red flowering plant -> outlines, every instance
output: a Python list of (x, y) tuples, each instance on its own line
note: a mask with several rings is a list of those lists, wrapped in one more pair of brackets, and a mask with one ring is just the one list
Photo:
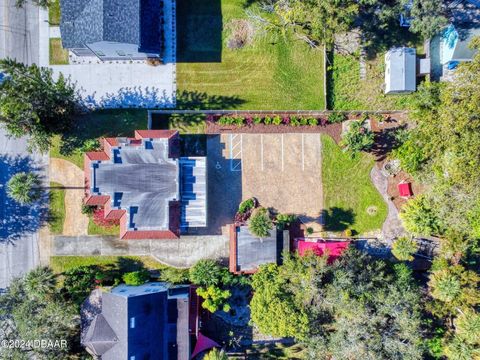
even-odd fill
[(119, 219), (105, 219), (105, 212), (103, 207), (99, 207), (93, 211), (93, 221), (96, 225), (109, 228), (110, 227), (117, 225), (119, 225)]

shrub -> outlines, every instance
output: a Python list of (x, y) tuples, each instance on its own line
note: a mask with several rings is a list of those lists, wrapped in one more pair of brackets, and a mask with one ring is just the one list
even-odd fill
[(295, 215), (291, 214), (278, 214), (276, 217), (276, 219), (277, 227), (281, 230), (291, 225), (291, 223), (295, 222), (297, 218)]
[(346, 120), (347, 118), (347, 116), (343, 113), (337, 112), (333, 112), (328, 115), (328, 122), (332, 123), (340, 123)]
[(346, 229), (344, 232), (345, 237), (347, 237), (348, 238), (353, 236), (353, 231), (350, 229)]
[(307, 227), (306, 230), (307, 235), (312, 235), (314, 233), (314, 229), (311, 227)]
[(285, 125), (289, 125), (290, 123), (290, 117), (286, 116), (283, 118), (283, 122)]
[(410, 200), (409, 200), (400, 213), (400, 217), (406, 230), (412, 234), (417, 235), (439, 235), (442, 231), (442, 227), (440, 221), (436, 215), (430, 200), (425, 195), (420, 195)]
[(202, 303), (202, 307), (213, 313), (221, 307), (223, 311), (227, 312), (230, 311), (230, 305), (226, 302), (230, 297), (232, 293), (228, 290), (222, 290), (221, 288), (214, 286), (209, 286), (206, 288), (201, 287), (196, 290), (196, 293), (205, 300)]
[(234, 119), (232, 117), (223, 115), (225, 116), (221, 116), (218, 120), (218, 123), (221, 125), (232, 125), (234, 121)]
[(300, 122), (297, 116), (291, 116), (290, 119), (290, 125), (293, 126), (299, 126), (300, 124)]
[(262, 122), (262, 118), (259, 116), (254, 116), (253, 118), (253, 122), (256, 124), (260, 124)]
[(234, 119), (234, 123), (239, 127), (243, 125), (244, 123), (244, 119), (245, 121), (244, 117), (238, 116), (236, 116), (232, 119)]
[(356, 153), (362, 151), (368, 151), (373, 147), (374, 143), (374, 134), (369, 130), (364, 127), (364, 122), (359, 121), (355, 121), (351, 123), (349, 128), (347, 132), (343, 134), (342, 140), (342, 144), (349, 152)]
[(100, 145), (97, 139), (89, 139), (85, 140), (81, 148), (81, 152), (85, 152), (94, 151), (98, 150), (100, 147)]
[(267, 116), (265, 116), (263, 120), (265, 125), (269, 125), (273, 122), (272, 121), (271, 117)]
[(249, 228), (251, 232), (254, 236), (261, 237), (267, 237), (272, 229), (273, 225), (271, 220), (267, 209), (263, 208), (257, 208), (252, 214), (249, 221)]
[(197, 285), (206, 286), (218, 286), (222, 281), (223, 277), (223, 273), (222, 268), (215, 260), (209, 259), (203, 259), (198, 261), (194, 266), (189, 269), (189, 278), (192, 283)]
[(318, 124), (318, 119), (313, 117), (309, 117), (311, 118), (308, 118), (308, 125), (313, 126), (317, 126)]
[(274, 125), (281, 125), (282, 123), (282, 118), (278, 115), (274, 116), (274, 117), (272, 121)]
[(141, 270), (132, 272), (125, 273), (122, 277), (123, 281), (128, 285), (136, 286), (141, 285), (147, 282), (150, 278), (149, 272), (146, 270)]
[(250, 198), (240, 203), (238, 211), (238, 213), (243, 214), (252, 209), (256, 206), (256, 203), (255, 198)]
[(392, 253), (398, 260), (403, 261), (410, 261), (414, 260), (413, 254), (417, 253), (418, 247), (418, 243), (411, 238), (407, 237), (399, 237), (393, 244), (392, 249)]
[(82, 214), (88, 215), (93, 214), (96, 208), (96, 206), (87, 205), (83, 204), (82, 207), (82, 211), (81, 209)]
[(303, 126), (309, 125), (308, 124), (308, 119), (304, 117), (300, 117), (299, 122), (300, 120), (300, 125)]
[(97, 276), (100, 272), (100, 268), (96, 266), (80, 266), (68, 270), (63, 273), (64, 279), (63, 286), (63, 290), (66, 294), (68, 298), (72, 299), (72, 301), (80, 305), (84, 300), (97, 285), (95, 280)]
[(189, 279), (189, 271), (186, 269), (179, 269), (171, 267), (169, 267), (165, 268), (167, 269), (161, 270), (159, 278), (162, 282), (163, 281), (173, 284), (184, 284), (188, 283)]

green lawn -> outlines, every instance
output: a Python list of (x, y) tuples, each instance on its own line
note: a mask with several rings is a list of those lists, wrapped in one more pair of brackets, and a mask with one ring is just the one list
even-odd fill
[[(314, 50), (301, 41), (291, 39), (287, 43), (283, 37), (275, 39), (259, 35), (248, 45), (242, 49), (232, 50), (226, 47), (227, 39), (229, 35), (229, 25), (233, 19), (241, 19), (246, 17), (245, 12), (246, 0), (224, 0), (220, 1), (198, 0), (193, 7), (190, 0), (178, 0), (177, 5), (178, 52), (177, 56), (177, 85), (181, 94), (184, 90), (187, 94), (205, 95), (196, 107), (207, 107), (249, 109), (325, 109), (324, 94), (323, 50)], [(183, 106), (181, 97), (178, 105)]]
[(52, 25), (59, 25), (60, 23), (61, 14), (60, 9), (60, 0), (55, 0), (51, 2), (49, 2), (49, 7), (48, 5), (49, 15), (49, 24)]
[(73, 121), (75, 125), (71, 133), (65, 136), (66, 141), (62, 142), (58, 136), (53, 139), (53, 143), (50, 152), (50, 156), (61, 158), (70, 161), (83, 169), (83, 158), (84, 154), (82, 150), (83, 142), (92, 139), (97, 139), (101, 137), (133, 136), (134, 130), (139, 129), (147, 129), (148, 122), (147, 115), (147, 111), (142, 109), (117, 109), (113, 110), (102, 110), (89, 113), (89, 114), (77, 116)]
[(50, 214), (49, 222), (50, 232), (55, 235), (63, 233), (63, 229), (65, 217), (65, 190), (58, 188), (63, 187), (60, 183), (50, 182), (50, 188), (51, 186), (49, 197), (50, 202), (49, 207), (50, 211), (49, 216)]
[(375, 59), (367, 61), (367, 77), (364, 81), (360, 79), (360, 63), (358, 59), (353, 56), (335, 54), (333, 57), (333, 64), (329, 73), (331, 77), (328, 82), (329, 107), (336, 110), (398, 110), (407, 109), (412, 98), (412, 94), (397, 95), (388, 95), (384, 94), (384, 54), (381, 54)]
[(65, 50), (62, 46), (61, 39), (59, 38), (50, 38), (49, 42), (50, 62), (51, 65), (56, 65), (67, 64), (69, 63), (68, 50)]
[(161, 270), (167, 268), (167, 266), (156, 261), (151, 256), (52, 256), (50, 259), (50, 266), (55, 273), (59, 274), (75, 267), (95, 265), (104, 266), (114, 265), (122, 268), (126, 271), (134, 271), (143, 266), (148, 269), (155, 270)]
[(323, 164), (322, 168), (324, 199), (324, 206), (326, 210), (326, 231), (342, 231), (348, 228), (353, 230), (357, 235), (381, 228), (387, 214), (387, 207), (381, 196), (373, 185), (370, 178), (370, 172), (375, 162), (370, 155), (362, 153), (353, 158), (339, 147), (331, 137), (322, 135), (322, 148)]

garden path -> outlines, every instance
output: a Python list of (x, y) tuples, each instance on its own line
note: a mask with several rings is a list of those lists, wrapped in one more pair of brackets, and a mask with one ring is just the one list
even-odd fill
[(65, 218), (63, 230), (63, 235), (72, 236), (86, 235), (88, 230), (88, 216), (82, 214), (82, 207), (84, 192), (84, 175), (82, 170), (72, 163), (66, 160), (57, 158), (50, 158), (50, 181), (59, 183), (66, 187), (65, 192)]
[(387, 204), (388, 208), (388, 214), (382, 228), (382, 239), (389, 243), (394, 239), (400, 236), (404, 235), (405, 231), (400, 220), (398, 211), (394, 204), (391, 200), (387, 192), (388, 183), (388, 179), (383, 175), (378, 167), (374, 166), (370, 174), (373, 183), (384, 199)]

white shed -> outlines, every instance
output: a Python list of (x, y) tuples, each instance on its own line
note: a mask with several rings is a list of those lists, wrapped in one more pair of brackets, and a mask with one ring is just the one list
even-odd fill
[(413, 48), (402, 47), (400, 48), (393, 48), (388, 51), (385, 56), (385, 94), (405, 93), (414, 92), (416, 89), (416, 50)]

